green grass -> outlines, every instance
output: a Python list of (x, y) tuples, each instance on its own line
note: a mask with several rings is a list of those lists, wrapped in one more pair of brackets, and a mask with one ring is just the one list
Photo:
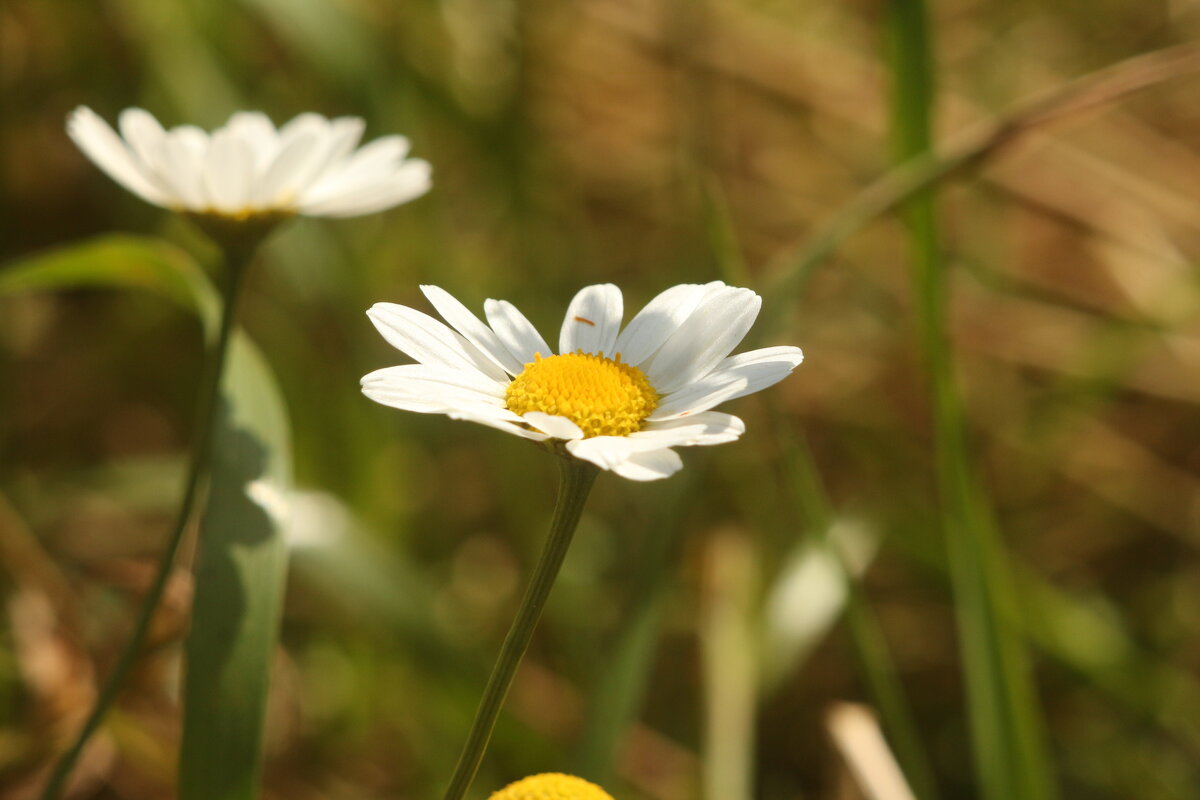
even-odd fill
[[(1004, 547), (992, 520), (992, 514), (970, 458), (964, 413), (949, 334), (948, 268), (943, 256), (935, 193), (930, 189), (911, 197), (904, 210), (911, 253), (916, 319), (930, 383), (938, 491), (953, 587), (979, 791), (993, 800), (1018, 797), (1040, 800), (1056, 797), (1056, 782), (1048, 759), (1039, 703), (1030, 678), (1028, 656), (1022, 634), (1004, 608), (1015, 608)], [(923, 0), (895, 0), (889, 4), (888, 27), (893, 81), (892, 128), (898, 158), (903, 161), (932, 151), (931, 127), (935, 108), (934, 59)]]

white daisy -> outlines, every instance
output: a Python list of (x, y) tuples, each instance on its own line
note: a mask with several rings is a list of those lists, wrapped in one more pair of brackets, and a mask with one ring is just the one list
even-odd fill
[(441, 414), (494, 427), (534, 441), (561, 440), (570, 454), (632, 480), (664, 479), (682, 467), (674, 446), (719, 444), (737, 439), (745, 429), (738, 417), (710, 410), (720, 403), (763, 389), (786, 377), (803, 359), (799, 348), (779, 345), (728, 357), (753, 324), (762, 301), (753, 291), (716, 282), (703, 285), (683, 284), (660, 293), (622, 329), (623, 303), (621, 291), (611, 283), (586, 287), (570, 302), (559, 336), (559, 355), (555, 355), (533, 325), (509, 302), (488, 299), (485, 305), (486, 325), (447, 292), (433, 285), (420, 288), (450, 327), (415, 309), (379, 302), (366, 313), (386, 340), (419, 363), (372, 371), (361, 380), (364, 394), (379, 403), (410, 411)]
[(329, 120), (315, 113), (303, 113), (278, 129), (260, 112), (235, 112), (224, 126), (209, 133), (189, 124), (165, 130), (151, 114), (139, 108), (126, 109), (119, 116), (120, 135), (88, 107), (79, 107), (68, 117), (67, 132), (80, 149), (110, 177), (150, 203), (178, 211), (238, 220), (255, 217), (292, 215), (347, 217), (383, 210), (418, 197), (430, 188), (430, 165), (421, 159), (406, 159), (410, 142), (400, 135), (386, 136), (356, 150), (365, 125), (362, 119), (346, 117)]

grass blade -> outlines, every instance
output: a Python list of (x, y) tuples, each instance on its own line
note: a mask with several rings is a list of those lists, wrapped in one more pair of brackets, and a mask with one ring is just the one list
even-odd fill
[[(844, 615), (863, 676), (882, 717), (907, 778), (922, 800), (935, 800), (938, 796), (929, 759), (921, 742), (908, 698), (900, 681), (886, 639), (860, 584), (861, 579), (848, 565), (837, 544), (830, 535), (835, 522), (835, 513), (818, 474), (806, 441), (793, 430), (787, 417), (775, 404), (768, 401), (775, 429), (781, 431), (788, 481), (798, 508), (807, 523), (810, 536), (791, 551), (793, 564), (796, 555), (814, 544), (833, 561), (845, 588)], [(711, 247), (724, 279), (735, 284), (747, 282), (748, 276), (724, 196), (714, 179), (706, 184), (703, 198), (704, 228), (709, 231)], [(764, 675), (769, 686), (772, 675)]]
[(266, 706), (269, 665), (277, 639), (288, 553), (283, 535), (290, 484), (289, 440), (285, 409), (269, 370), (259, 354), (244, 340), (234, 342), (223, 382), (222, 409), (215, 429), (214, 457), (195, 570), (195, 598), (186, 649), (185, 712), (179, 775), (180, 798), (212, 800), (249, 800), (258, 796), (262, 729)]
[[(256, 798), (268, 665), (277, 635), (287, 558), (282, 527), (290, 475), (290, 436), (283, 403), (270, 370), (250, 339), (235, 330), (222, 384), (222, 411), (214, 431), (214, 460), (198, 558), (192, 627), (187, 646), (186, 709), (180, 771), (181, 798)], [(155, 239), (116, 234), (53, 250), (10, 265), (0, 272), (0, 295), (84, 287), (110, 287), (148, 290), (197, 313), (211, 336), (219, 318), (217, 293), (195, 261), (182, 250)]]
[[(941, 254), (936, 208), (931, 190), (915, 193), (904, 210), (914, 264), (914, 281), (922, 345), (931, 375), (936, 433), (938, 477), (966, 678), (969, 710), (976, 765), (982, 796), (995, 800), (1019, 797), (1034, 800), (1055, 797), (1055, 789), (1044, 747), (1041, 722), (1028, 670), (1023, 640), (1016, 634), (1004, 609), (1012, 602), (1006, 559), (968, 457), (963, 415), (953, 369), (952, 352), (947, 333), (946, 268)], [(932, 153), (931, 121), (934, 97), (929, 32), (923, 0), (894, 0), (887, 5), (894, 94), (892, 124), (899, 161)]]
[(81, 243), (51, 249), (8, 264), (0, 272), (0, 296), (30, 292), (85, 288), (119, 288), (144, 290), (160, 295), (180, 306), (197, 312), (206, 327), (214, 327), (217, 321), (217, 301), (215, 291), (196, 262), (183, 250), (153, 238), (118, 234), (98, 237)]

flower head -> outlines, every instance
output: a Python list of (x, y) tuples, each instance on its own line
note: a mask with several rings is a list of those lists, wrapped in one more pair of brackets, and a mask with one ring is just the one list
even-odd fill
[(718, 283), (677, 285), (659, 294), (622, 329), (623, 303), (621, 291), (610, 283), (586, 287), (570, 302), (559, 336), (558, 356), (531, 324), (511, 303), (489, 299), (484, 306), (487, 325), (441, 288), (423, 285), (422, 292), (451, 327), (417, 310), (390, 303), (375, 304), (367, 314), (387, 341), (419, 363), (379, 369), (362, 378), (363, 393), (379, 403), (410, 411), (441, 414), (488, 425), (534, 441), (558, 440), (569, 454), (634, 481), (667, 478), (683, 465), (673, 446), (720, 444), (738, 439), (745, 427), (738, 417), (710, 410), (720, 403), (763, 389), (786, 377), (803, 359), (800, 349), (785, 345), (728, 356), (749, 330), (758, 313), (762, 299), (752, 291)]
[(596, 785), (580, 778), (560, 773), (545, 773), (528, 777), (513, 783), (491, 795), (489, 800), (613, 800), (612, 796)]
[(165, 130), (151, 114), (139, 108), (126, 109), (119, 116), (120, 135), (88, 107), (78, 107), (68, 118), (67, 133), (86, 155), (114, 180), (150, 203), (178, 211), (230, 220), (301, 215), (345, 217), (380, 211), (418, 197), (430, 187), (430, 166), (423, 160), (406, 158), (410, 143), (402, 136), (386, 136), (357, 149), (365, 125), (361, 119), (346, 117), (329, 120), (315, 113), (303, 113), (278, 129), (260, 112), (235, 112), (226, 124), (210, 134), (190, 124)]

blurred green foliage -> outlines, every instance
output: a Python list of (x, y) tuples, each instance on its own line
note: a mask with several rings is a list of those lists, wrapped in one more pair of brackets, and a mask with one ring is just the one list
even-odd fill
[[(292, 222), (263, 252), (246, 293), (243, 322), (276, 371), (288, 406), (307, 523), (293, 540), (293, 565), (268, 717), (265, 797), (351, 799), (437, 796), (449, 773), (553, 506), (554, 464), (528, 444), (485, 428), (381, 408), (358, 393), (359, 376), (399, 360), (361, 313), (381, 299), (427, 308), (416, 285), (435, 282), (478, 310), (487, 296), (512, 300), (544, 331), (555, 331), (570, 294), (585, 283), (615, 281), (633, 309), (670, 284), (723, 278), (763, 289), (768, 265), (803, 241), (890, 163), (878, 4), (699, 3), (280, 0), (80, 3), (10, 0), (0, 8), (3, 162), (0, 252), (5, 264), (104, 232), (159, 235), (211, 266), (216, 254), (187, 224), (124, 193), (83, 158), (62, 133), (66, 112), (86, 103), (111, 121), (124, 106), (144, 106), (167, 124), (217, 125), (239, 108), (261, 108), (279, 123), (305, 110), (365, 117), (368, 137), (404, 132), (434, 168), (434, 191), (417, 202), (359, 220)], [(766, 296), (763, 304), (793, 311), (791, 327), (755, 344), (800, 344), (809, 360), (770, 394), (730, 405), (749, 425), (741, 443), (684, 453), (684, 473), (650, 486), (601, 478), (475, 788), (478, 797), (525, 773), (576, 768), (603, 775), (617, 798), (701, 797), (708, 765), (745, 745), (704, 729), (723, 663), (711, 647), (717, 624), (749, 627), (754, 742), (749, 778), (759, 797), (837, 797), (841, 765), (824, 732), (830, 702), (872, 699), (841, 623), (837, 589), (786, 594), (787, 579), (828, 522), (861, 569), (860, 594), (880, 623), (943, 797), (975, 797), (957, 644), (935, 493), (930, 412), (900, 224), (889, 216), (854, 236), (792, 296)], [(1200, 559), (1200, 348), (1198, 79), (1187, 75), (1022, 139), (943, 192), (944, 258), (952, 270), (952, 328), (974, 456), (1016, 568), (1021, 606), (1064, 798), (1193, 797), (1200, 782)], [(7, 601), (0, 626), (0, 786), (31, 787), (74, 728), (124, 639), (176, 501), (200, 365), (200, 330), (192, 317), (150, 295), (83, 288), (0, 297), (0, 584)], [(1197, 37), (1196, 3), (946, 3), (932, 4), (940, 141), (1032, 94), (1118, 60)], [(95, 749), (80, 767), (79, 797), (170, 797), (179, 732), (179, 656), (189, 585), (181, 574), (156, 625), (152, 644)], [(793, 466), (802, 430), (830, 505), (818, 509)], [(717, 613), (749, 595), (748, 619)]]

